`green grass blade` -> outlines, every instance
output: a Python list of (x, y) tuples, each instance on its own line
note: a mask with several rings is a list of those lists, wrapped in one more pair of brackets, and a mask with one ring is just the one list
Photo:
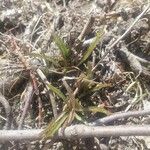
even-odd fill
[(92, 80), (87, 79), (85, 75), (85, 78), (82, 79), (82, 84), (81, 82), (82, 88), (83, 88), (87, 90), (89, 89), (92, 93), (93, 92), (103, 89), (102, 88), (110, 87), (113, 86), (109, 83), (102, 83), (96, 82)]
[(91, 62), (88, 61), (87, 63), (86, 74), (87, 79), (92, 79), (93, 77), (92, 65)]
[(98, 83), (92, 90), (92, 92), (94, 92), (102, 89), (103, 88), (111, 87), (112, 85), (109, 83)]
[(68, 116), (69, 115), (65, 112), (64, 112), (60, 114), (57, 119), (52, 120), (43, 132), (43, 137), (44, 139), (51, 138), (54, 136), (54, 135), (58, 130), (64, 123)]
[(83, 62), (87, 60), (87, 59), (91, 54), (95, 48), (96, 46), (99, 42), (102, 37), (103, 33), (104, 35), (104, 30), (102, 29), (103, 30), (98, 32), (96, 37), (93, 43), (92, 43), (84, 54), (81, 60), (78, 65), (78, 66), (82, 64)]
[(59, 58), (55, 58), (48, 56), (43, 53), (32, 53), (30, 54), (32, 57), (36, 57), (42, 59), (43, 59), (47, 62), (49, 62), (56, 66), (59, 66), (58, 63), (60, 59)]
[(65, 101), (66, 101), (66, 97), (65, 96), (59, 89), (55, 87), (50, 83), (49, 82), (46, 77), (40, 69), (35, 70), (37, 71), (37, 73), (40, 77), (46, 86), (47, 89), (52, 91), (52, 92), (56, 94)]
[(83, 123), (86, 124), (86, 121), (80, 116), (76, 113), (75, 112), (75, 117), (78, 121)]
[(87, 108), (84, 108), (84, 111), (90, 111), (96, 113), (98, 112), (103, 113), (107, 115), (110, 115), (110, 112), (103, 107), (93, 106), (91, 106)]
[(62, 99), (65, 101), (67, 100), (65, 95), (57, 88), (50, 84), (47, 84), (47, 85), (49, 89), (50, 90), (56, 94)]
[(60, 37), (56, 35), (54, 35), (54, 41), (57, 46), (59, 49), (62, 55), (62, 57), (66, 60), (64, 61), (68, 61), (68, 58), (70, 54), (70, 49), (68, 47)]

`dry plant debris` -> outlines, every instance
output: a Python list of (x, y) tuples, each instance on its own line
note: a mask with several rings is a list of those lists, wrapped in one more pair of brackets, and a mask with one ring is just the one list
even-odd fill
[[(14, 0), (4, 1), (0, 0), (0, 5), (0, 132), (2, 136), (0, 138), (0, 149), (44, 149), (109, 149), (113, 150), (118, 149), (146, 149), (150, 148), (147, 137), (138, 138), (149, 134), (148, 125), (149, 116), (150, 84), (150, 2), (146, 0), (76, 0), (48, 0), (42, 1), (38, 0), (32, 1), (31, 0), (25, 1)], [(22, 139), (27, 139), (33, 142), (29, 142)], [(128, 128), (128, 131), (123, 128)], [(125, 135), (129, 137), (122, 137)]]

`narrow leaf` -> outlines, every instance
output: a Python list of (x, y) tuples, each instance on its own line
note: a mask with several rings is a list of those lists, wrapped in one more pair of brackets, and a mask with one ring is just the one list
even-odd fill
[(70, 53), (70, 51), (68, 47), (60, 37), (56, 35), (54, 35), (54, 41), (57, 46), (59, 49), (61, 53), (63, 58), (67, 61)]
[(74, 119), (75, 115), (75, 111), (72, 109), (69, 113), (68, 111), (68, 115), (62, 127), (63, 128), (65, 128), (71, 124)]
[(51, 84), (49, 82), (46, 77), (40, 69), (39, 68), (35, 71), (37, 71), (37, 73), (45, 84), (47, 89), (50, 90), (56, 94), (65, 101), (66, 99), (65, 95), (57, 88), (55, 87)]
[(50, 84), (47, 85), (50, 90), (56, 94), (62, 99), (65, 101), (66, 101), (66, 98), (64, 94), (57, 88)]
[(59, 66), (58, 62), (60, 61), (60, 58), (58, 57), (55, 58), (47, 55), (43, 53), (31, 53), (30, 55), (34, 57), (36, 57), (42, 59), (43, 59), (47, 62), (49, 62), (56, 66)]
[(87, 79), (92, 79), (93, 77), (92, 65), (91, 62), (88, 61), (87, 65), (86, 72)]
[(85, 124), (86, 124), (86, 121), (80, 116), (76, 113), (75, 114), (75, 118), (79, 121)]
[(98, 83), (92, 90), (92, 92), (97, 91), (103, 88), (109, 87), (113, 86), (111, 84), (107, 83)]
[(54, 135), (58, 130), (64, 123), (68, 116), (69, 115), (65, 112), (63, 112), (63, 113), (59, 115), (57, 119), (52, 120), (43, 132), (43, 137), (44, 139), (51, 138), (54, 136)]
[(107, 115), (110, 115), (110, 112), (103, 107), (93, 106), (91, 106), (87, 108), (84, 108), (84, 111), (91, 111), (95, 113), (98, 112), (103, 113)]
[(87, 50), (84, 54), (81, 60), (78, 65), (78, 66), (82, 64), (83, 62), (87, 60), (87, 59), (91, 54), (95, 48), (96, 46), (99, 42), (102, 37), (102, 36), (104, 33), (103, 28), (102, 31), (98, 32), (96, 37), (92, 44), (91, 44)]
[(111, 87), (112, 85), (108, 83), (101, 83), (91, 80), (87, 79), (86, 75), (85, 78), (82, 79), (82, 87), (85, 89), (90, 89), (91, 91), (92, 92), (97, 91), (103, 88), (107, 87)]

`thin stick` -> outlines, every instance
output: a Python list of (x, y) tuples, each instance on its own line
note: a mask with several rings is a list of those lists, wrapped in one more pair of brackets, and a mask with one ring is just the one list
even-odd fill
[(105, 53), (101, 59), (97, 64), (92, 70), (93, 71), (98, 67), (99, 63), (101, 63), (107, 55), (108, 54), (109, 54), (111, 49), (121, 40), (124, 39), (131, 30), (135, 24), (139, 21), (140, 17), (141, 19), (142, 17), (147, 11), (150, 7), (150, 3), (149, 3), (146, 8), (142, 11), (142, 13), (138, 16), (137, 17), (134, 21), (124, 33), (116, 40), (113, 44), (106, 48), (106, 52)]
[(140, 111), (133, 111), (118, 113), (116, 113), (112, 115), (105, 117), (101, 119), (99, 119), (95, 121), (92, 123), (90, 124), (93, 125), (100, 125), (105, 124), (106, 125), (116, 120), (121, 119), (126, 119), (130, 117), (138, 117), (143, 116), (150, 115), (150, 110), (142, 110)]
[(41, 97), (38, 97), (38, 111), (39, 109), (38, 116), (38, 127), (41, 128), (42, 122), (42, 102)]
[(53, 94), (52, 95), (51, 90), (50, 92), (49, 89), (48, 85), (50, 84), (46, 77), (40, 69), (37, 69), (37, 73), (45, 85), (46, 89), (49, 91), (50, 100), (51, 102), (52, 107), (54, 116), (56, 118), (58, 114), (57, 113), (57, 107)]
[[(60, 128), (55, 138), (58, 139), (70, 139), (68, 140), (75, 139), (85, 138), (94, 137), (108, 137), (112, 136), (116, 137), (123, 136), (150, 136), (150, 126), (148, 125), (132, 125), (114, 126), (95, 126), (78, 125), (74, 125), (67, 127), (63, 131)], [(0, 130), (0, 142), (9, 141), (21, 141), (26, 140), (30, 141), (34, 140), (38, 140), (42, 139), (42, 134), (44, 130), (42, 129), (33, 129), (31, 130)]]
[(90, 16), (89, 20), (88, 21), (85, 25), (81, 33), (78, 38), (79, 41), (82, 41), (85, 35), (89, 33), (94, 22), (94, 17)]
[(5, 110), (6, 118), (5, 129), (9, 129), (9, 128), (11, 125), (11, 117), (10, 119), (11, 115), (11, 108), (8, 101), (6, 100), (4, 96), (0, 93), (0, 102), (4, 108)]
[(98, 126), (94, 127), (83, 125), (76, 125), (68, 127), (67, 127), (62, 133), (60, 128), (58, 135), (59, 138), (65, 138), (70, 139), (74, 138), (78, 139), (81, 138), (98, 137), (108, 137), (112, 136), (116, 137), (121, 136), (150, 136), (150, 126), (148, 125), (132, 125), (114, 126)]
[(19, 121), (18, 129), (22, 129), (23, 124), (28, 111), (29, 107), (30, 106), (34, 91), (32, 84), (31, 83), (27, 86), (24, 98), (25, 104), (23, 111), (23, 112)]

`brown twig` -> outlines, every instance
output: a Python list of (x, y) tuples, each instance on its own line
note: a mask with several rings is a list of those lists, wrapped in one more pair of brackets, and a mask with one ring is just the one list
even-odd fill
[(143, 66), (142, 66), (140, 62), (149, 64), (150, 62), (147, 61), (142, 58), (139, 57), (130, 52), (124, 45), (122, 48), (120, 48), (119, 52), (124, 61), (128, 64), (129, 64), (130, 67), (133, 71), (138, 73), (137, 77), (142, 74), (143, 75), (149, 76), (150, 78), (150, 72)]
[(38, 97), (38, 110), (39, 108), (38, 117), (38, 127), (41, 128), (42, 122), (42, 102), (40, 97)]
[(114, 42), (112, 42), (114, 43), (106, 48), (106, 52), (105, 53), (101, 59), (92, 70), (93, 71), (98, 67), (99, 63), (101, 63), (104, 59), (110, 52), (112, 48), (118, 44), (118, 42), (119, 42), (126, 37), (129, 32), (130, 32), (134, 25), (138, 22), (140, 18), (142, 18), (145, 13), (147, 12), (150, 7), (150, 3), (149, 3), (146, 8), (142, 11), (140, 15), (138, 16), (137, 17), (134, 21), (124, 33)]
[(37, 73), (45, 85), (46, 89), (49, 91), (50, 100), (52, 105), (53, 112), (55, 119), (57, 116), (57, 106), (54, 98), (53, 95), (49, 89), (48, 85), (50, 84), (46, 77), (40, 69), (37, 69)]
[(30, 77), (32, 84), (33, 87), (35, 91), (35, 95), (36, 93), (38, 96), (39, 93), (37, 85), (37, 81), (35, 76), (30, 66), (30, 65), (24, 56), (21, 52), (21, 49), (17, 44), (14, 38), (13, 37), (11, 38), (12, 42), (11, 44), (12, 44), (13, 49), (12, 53), (14, 53), (18, 56), (24, 67), (26, 71), (29, 71)]
[(5, 127), (5, 129), (9, 129), (10, 128), (12, 119), (11, 118), (11, 108), (8, 102), (2, 94), (0, 92), (0, 103), (1, 103), (5, 110), (6, 116), (6, 121), (4, 129)]
[(81, 41), (83, 40), (84, 36), (88, 34), (89, 33), (94, 22), (94, 17), (90, 16), (90, 18), (89, 18), (87, 23), (85, 25), (81, 33), (78, 37), (78, 40)]
[(22, 128), (24, 121), (25, 118), (27, 114), (31, 101), (33, 96), (34, 90), (32, 85), (31, 84), (30, 82), (29, 84), (26, 88), (26, 91), (24, 97), (25, 105), (23, 111), (23, 112), (19, 121), (18, 129), (22, 129)]

